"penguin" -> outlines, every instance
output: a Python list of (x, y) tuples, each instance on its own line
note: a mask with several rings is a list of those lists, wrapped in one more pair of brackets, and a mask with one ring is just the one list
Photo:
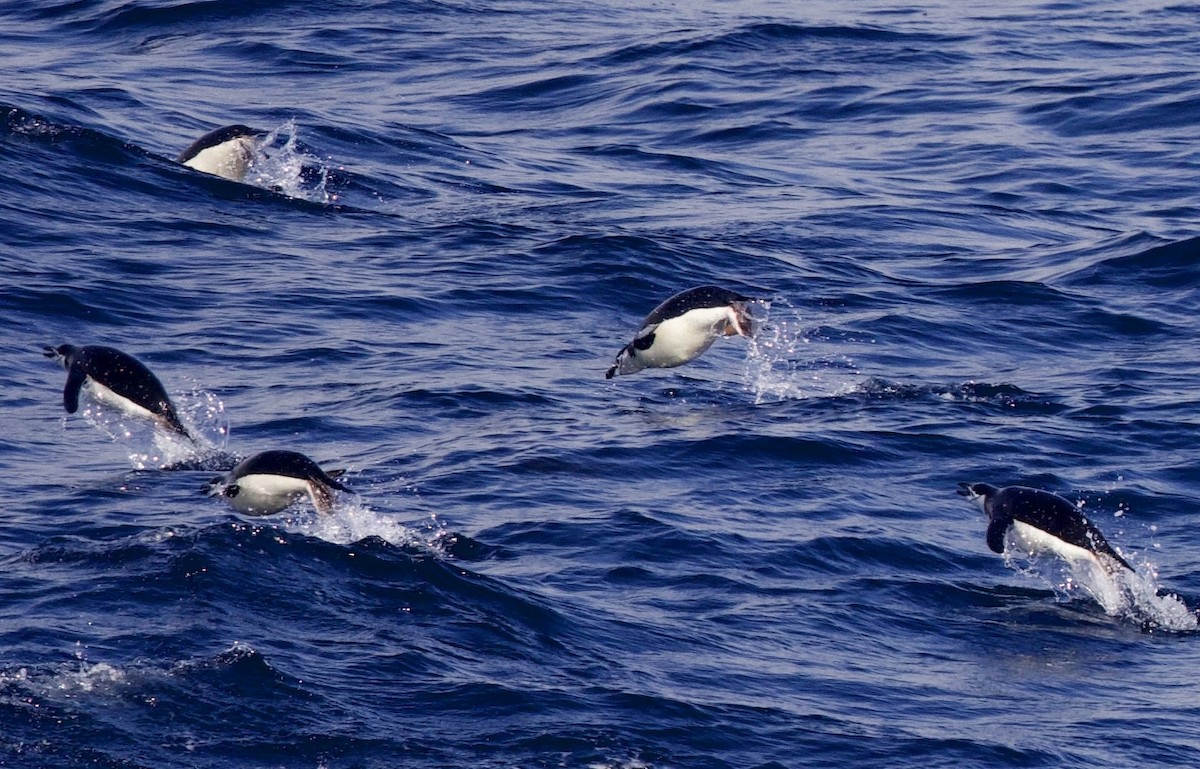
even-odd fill
[(178, 156), (177, 162), (196, 170), (238, 182), (243, 181), (255, 152), (267, 132), (242, 125), (231, 125), (213, 130), (198, 139)]
[(67, 412), (73, 414), (78, 410), (80, 391), (85, 385), (100, 402), (114, 406), (129, 415), (152, 420), (155, 425), (166, 432), (180, 436), (194, 443), (195, 439), (182, 422), (162, 383), (145, 365), (130, 355), (114, 348), (96, 345), (76, 346), (65, 344), (56, 347), (46, 346), (43, 350), (45, 356), (59, 362), (67, 370), (67, 378), (63, 394), (63, 403)]
[(1009, 543), (1033, 555), (1046, 551), (1052, 552), (1070, 562), (1091, 561), (1109, 574), (1122, 569), (1136, 571), (1107, 541), (1101, 532), (1086, 518), (1078, 507), (1066, 499), (1050, 492), (1023, 486), (996, 487), (986, 483), (959, 483), (958, 493), (977, 505), (989, 518), (986, 539), (989, 549), (1002, 554)]
[(633, 340), (622, 349), (604, 376), (609, 379), (616, 375), (632, 374), (647, 368), (662, 368), (675, 367), (691, 361), (706, 351), (720, 335), (751, 337), (754, 330), (746, 305), (750, 298), (717, 286), (707, 285), (688, 289), (669, 298), (657, 306), (646, 318)]
[(238, 463), (227, 475), (214, 478), (204, 487), (206, 496), (223, 496), (235, 510), (248, 515), (269, 515), (282, 511), (308, 494), (317, 511), (322, 514), (331, 512), (334, 504), (334, 491), (354, 492), (335, 479), (344, 474), (344, 470), (323, 471), (313, 460), (298, 452), (286, 450), (268, 450), (249, 457)]

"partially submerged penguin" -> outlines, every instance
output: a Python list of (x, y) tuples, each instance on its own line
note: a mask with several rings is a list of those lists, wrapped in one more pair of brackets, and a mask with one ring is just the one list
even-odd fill
[(67, 370), (67, 378), (63, 394), (63, 403), (68, 414), (78, 411), (80, 391), (86, 386), (97, 400), (115, 407), (132, 416), (150, 419), (158, 428), (195, 442), (194, 438), (183, 424), (162, 383), (145, 365), (130, 355), (114, 348), (94, 345), (76, 346), (66, 344), (56, 347), (45, 346), (44, 355), (59, 362)]
[(286, 450), (269, 450), (254, 455), (243, 460), (226, 475), (215, 478), (203, 489), (208, 496), (223, 496), (235, 510), (248, 515), (270, 515), (281, 511), (307, 495), (319, 513), (331, 513), (334, 502), (334, 491), (354, 492), (335, 479), (345, 473), (342, 469), (326, 471), (302, 453)]
[(267, 132), (242, 125), (231, 125), (213, 130), (197, 140), (178, 156), (177, 162), (196, 170), (239, 182), (243, 180), (256, 151)]
[(1078, 507), (1062, 497), (1047, 491), (1021, 486), (996, 487), (986, 483), (959, 483), (958, 493), (977, 505), (989, 518), (986, 539), (990, 550), (1003, 554), (1007, 545), (1015, 546), (1032, 555), (1049, 550), (1070, 562), (1090, 561), (1110, 574), (1122, 568), (1134, 571), (1133, 567), (1109, 544), (1101, 532), (1086, 518)]
[(706, 351), (718, 337), (737, 335), (749, 338), (753, 333), (753, 324), (746, 307), (750, 298), (720, 287), (708, 285), (690, 289), (675, 295), (658, 305), (646, 318), (633, 340), (619, 352), (613, 365), (606, 373), (606, 379), (618, 374), (632, 374), (647, 368), (665, 368), (679, 366), (694, 359)]

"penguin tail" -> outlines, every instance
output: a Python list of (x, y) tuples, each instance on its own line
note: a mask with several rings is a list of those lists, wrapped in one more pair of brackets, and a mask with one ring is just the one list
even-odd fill
[(159, 423), (167, 432), (178, 435), (183, 438), (194, 444), (198, 443), (197, 439), (191, 433), (183, 423), (173, 409), (168, 409), (166, 412), (160, 415)]
[(1109, 549), (1098, 553), (1101, 562), (1109, 573), (1116, 572), (1120, 566), (1136, 574), (1136, 569), (1125, 559), (1113, 549)]
[(1136, 573), (1136, 569), (1123, 558), (1102, 535), (1099, 530), (1088, 524), (1087, 536), (1089, 548), (1096, 555), (1102, 566), (1110, 573), (1116, 571), (1118, 566), (1122, 567)]
[(324, 471), (327, 478), (325, 484), (337, 490), (351, 493), (355, 493), (352, 489), (334, 479), (339, 479), (345, 475), (347, 469), (341, 468)]

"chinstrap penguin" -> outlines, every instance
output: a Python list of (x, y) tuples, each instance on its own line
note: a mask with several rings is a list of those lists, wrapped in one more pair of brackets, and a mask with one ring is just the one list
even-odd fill
[(242, 125), (231, 125), (213, 130), (198, 139), (178, 156), (177, 162), (199, 171), (239, 182), (244, 179), (256, 151), (267, 132)]
[(958, 493), (977, 505), (989, 518), (986, 539), (989, 548), (996, 553), (1004, 554), (1006, 546), (1010, 544), (1032, 555), (1050, 551), (1069, 561), (1093, 561), (1110, 574), (1120, 568), (1136, 571), (1107, 541), (1102, 533), (1086, 517), (1078, 507), (1066, 499), (1050, 492), (1023, 486), (996, 487), (986, 483), (959, 483)]
[(281, 511), (307, 495), (319, 513), (330, 513), (334, 504), (334, 491), (354, 492), (336, 480), (345, 470), (325, 471), (303, 453), (286, 450), (269, 450), (248, 457), (235, 466), (227, 475), (216, 477), (206, 485), (204, 492), (209, 496), (223, 496), (235, 510), (248, 515), (270, 515)]
[(68, 414), (78, 411), (80, 391), (85, 385), (100, 402), (111, 405), (132, 416), (150, 419), (156, 426), (169, 433), (173, 433), (195, 442), (194, 438), (182, 422), (162, 383), (145, 365), (130, 355), (114, 348), (96, 345), (76, 346), (66, 344), (56, 347), (44, 346), (44, 355), (61, 363), (68, 373), (63, 393), (63, 403)]
[(746, 305), (750, 298), (723, 288), (709, 285), (693, 288), (670, 297), (655, 308), (646, 318), (632, 341), (619, 352), (614, 363), (606, 372), (606, 379), (618, 375), (632, 374), (647, 368), (665, 368), (679, 366), (694, 359), (706, 351), (718, 337), (737, 335), (750, 338), (754, 330)]

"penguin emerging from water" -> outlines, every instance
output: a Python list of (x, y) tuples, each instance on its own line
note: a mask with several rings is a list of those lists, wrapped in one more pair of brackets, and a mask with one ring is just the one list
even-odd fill
[(213, 130), (198, 139), (178, 156), (177, 162), (196, 170), (236, 181), (243, 181), (255, 152), (268, 132), (241, 125), (231, 125)]
[(604, 375), (609, 379), (618, 374), (632, 374), (647, 368), (663, 368), (679, 366), (694, 359), (706, 351), (718, 337), (737, 335), (750, 338), (754, 330), (746, 305), (750, 298), (720, 287), (708, 285), (690, 289), (666, 299), (648, 315), (633, 340), (618, 353), (614, 364)]
[(164, 387), (155, 375), (142, 363), (130, 355), (114, 348), (94, 345), (76, 346), (66, 344), (56, 347), (45, 346), (43, 355), (59, 362), (67, 370), (67, 378), (63, 394), (63, 403), (68, 414), (78, 411), (80, 392), (86, 385), (99, 402), (114, 406), (129, 415), (152, 420), (155, 425), (166, 432), (178, 435), (194, 443), (194, 439), (182, 422)]
[(1089, 561), (1099, 566), (1109, 574), (1121, 568), (1136, 571), (1107, 541), (1101, 532), (1086, 518), (1078, 507), (1062, 497), (1047, 491), (1021, 486), (996, 487), (985, 483), (959, 483), (958, 493), (974, 503), (988, 515), (987, 544), (992, 551), (1002, 554), (1009, 543), (1032, 555), (1047, 551), (1055, 553), (1070, 562)]
[(204, 489), (207, 496), (223, 496), (235, 510), (248, 515), (269, 515), (279, 512), (308, 495), (317, 511), (322, 514), (331, 512), (334, 504), (334, 491), (354, 492), (336, 480), (345, 470), (324, 471), (312, 460), (299, 452), (284, 450), (268, 450), (244, 459), (225, 476), (214, 478)]

